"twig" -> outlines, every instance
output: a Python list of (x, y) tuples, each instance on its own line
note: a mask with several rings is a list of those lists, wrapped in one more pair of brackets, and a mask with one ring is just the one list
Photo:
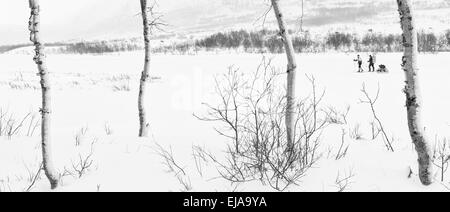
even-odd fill
[(27, 192), (31, 191), (31, 190), (34, 186), (37, 180), (39, 179), (41, 171), (42, 171), (43, 167), (43, 163), (41, 163), (38, 170), (34, 176), (32, 181), (31, 182), (31, 183), (27, 188), (25, 191)]
[(380, 91), (380, 87), (378, 84), (378, 89), (375, 98), (371, 98), (366, 89), (365, 84), (363, 84), (361, 92), (365, 95), (366, 100), (360, 100), (361, 103), (365, 103), (369, 105), (370, 105), (371, 110), (374, 118), (376, 120), (383, 135), (385, 140), (385, 144), (388, 150), (394, 152), (394, 149), (390, 140), (388, 137), (386, 132), (381, 121), (378, 117), (375, 109), (375, 105), (379, 97)]

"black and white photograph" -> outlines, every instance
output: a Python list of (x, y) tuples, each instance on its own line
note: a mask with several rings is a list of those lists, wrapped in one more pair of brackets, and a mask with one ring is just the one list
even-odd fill
[[(450, 0), (75, 0), (0, 0), (0, 192), (150, 192), (197, 194), (181, 199), (172, 199), (178, 206), (208, 208), (212, 210), (222, 204), (229, 208), (244, 207), (271, 207), (271, 200), (264, 197), (264, 193), (337, 192), (450, 192), (450, 186), (450, 59)], [(227, 199), (202, 199), (201, 193), (235, 193)], [(238, 196), (252, 191), (256, 196)]]

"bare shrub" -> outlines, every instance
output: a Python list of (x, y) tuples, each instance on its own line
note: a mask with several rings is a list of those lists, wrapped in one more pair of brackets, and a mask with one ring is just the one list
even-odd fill
[(4, 180), (0, 180), (0, 192), (13, 192), (13, 190), (11, 186), (11, 183), (8, 181), (5, 182)]
[(353, 171), (354, 170), (349, 170), (351, 171), (346, 172), (343, 174), (339, 171), (335, 180), (335, 187), (338, 189), (337, 192), (345, 192), (353, 182), (350, 180), (356, 176)]
[(351, 109), (350, 105), (349, 107), (348, 105), (345, 110), (340, 110), (334, 107), (329, 106), (325, 111), (327, 115), (327, 119), (329, 123), (333, 124), (337, 124), (341, 125), (348, 124), (347, 118)]
[(88, 129), (87, 125), (86, 127), (83, 127), (79, 129), (75, 136), (75, 146), (80, 146), (82, 142), (85, 137), (88, 130)]
[(32, 114), (28, 127), (26, 135), (29, 137), (32, 137), (34, 134), (36, 130), (40, 125), (41, 121), (40, 116), (39, 116), (36, 114)]
[(346, 132), (344, 129), (342, 129), (341, 142), (339, 149), (336, 155), (335, 160), (339, 160), (345, 157), (347, 154), (349, 147), (348, 143), (346, 146), (345, 142), (345, 138)]
[(329, 159), (333, 157), (334, 159), (333, 152), (334, 148), (332, 146), (328, 146), (326, 152), (326, 159)]
[(182, 186), (182, 191), (186, 191), (187, 192), (192, 190), (192, 186), (191, 183), (190, 178), (187, 174), (184, 167), (183, 167), (175, 160), (173, 152), (171, 146), (168, 151), (161, 146), (162, 145), (156, 144), (156, 153), (163, 158), (163, 163), (166, 167), (168, 173), (173, 173), (176, 178), (178, 181)]
[(372, 138), (372, 140), (375, 140), (380, 135), (381, 131), (380, 127), (378, 125), (375, 121), (372, 121), (370, 124), (371, 128)]
[(445, 180), (445, 174), (447, 171), (449, 167), (450, 157), (450, 146), (446, 138), (445, 138), (438, 140), (436, 136), (436, 142), (434, 150), (434, 158), (435, 158), (434, 162), (435, 166), (439, 168), (441, 175), (440, 177), (442, 182)]
[(362, 138), (362, 133), (360, 128), (360, 124), (357, 124), (352, 127), (354, 128), (349, 129), (349, 134), (350, 138), (351, 138), (355, 140), (361, 140)]
[(16, 118), (14, 114), (9, 112), (8, 110), (4, 110), (0, 107), (0, 136), (7, 136), (10, 140), (12, 136), (20, 135), (24, 129), (25, 128), (26, 132), (25, 136), (33, 136), (35, 131), (38, 126), (40, 126), (40, 119), (35, 116), (38, 116), (34, 113), (29, 112), (21, 118)]
[(363, 93), (365, 98), (364, 100), (360, 100), (361, 103), (367, 104), (369, 105), (374, 118), (376, 121), (378, 125), (379, 129), (384, 137), (383, 136), (385, 144), (385, 145), (388, 150), (394, 152), (394, 149), (392, 145), (392, 141), (388, 136), (383, 125), (376, 112), (375, 105), (379, 98), (380, 91), (380, 87), (378, 85), (378, 88), (377, 93), (375, 97), (371, 97), (366, 89), (365, 84), (363, 84), (361, 92)]
[(41, 88), (37, 86), (27, 82), (9, 82), (8, 84), (11, 89), (14, 90), (28, 90), (26, 89), (33, 90), (38, 90)]
[(35, 172), (31, 172), (31, 170), (27, 168), (28, 172), (28, 177), (29, 185), (25, 190), (26, 192), (30, 192), (33, 188), (34, 187), (36, 182), (40, 179), (41, 179), (41, 173), (43, 169), (43, 164), (42, 162), (39, 166), (38, 170)]
[(208, 163), (208, 156), (204, 153), (206, 152), (201, 150), (202, 148), (197, 146), (193, 146), (192, 149), (192, 156), (194, 160), (196, 168), (197, 171), (200, 176), (203, 177), (203, 169), (204, 165), (202, 164)]
[(94, 146), (97, 142), (96, 138), (95, 140), (91, 143), (89, 152), (85, 153), (78, 153), (78, 158), (74, 161), (72, 161), (71, 168), (69, 168), (65, 167), (62, 176), (71, 176), (80, 178), (92, 169), (94, 162), (93, 158), (94, 152)]
[(169, 150), (164, 149), (161, 145), (157, 144), (155, 145), (157, 146), (156, 153), (164, 159), (164, 165), (168, 168), (167, 172), (172, 172), (176, 174), (174, 175), (178, 175), (181, 174), (186, 175), (186, 170), (185, 172), (184, 168), (179, 165), (178, 164), (175, 159), (174, 156), (172, 148), (170, 146)]
[(181, 191), (183, 192), (187, 192), (192, 191), (193, 188), (192, 185), (191, 181), (189, 177), (184, 177), (181, 175), (177, 175), (179, 176), (176, 176), (178, 181), (183, 187)]
[(127, 92), (131, 91), (130, 84), (130, 82), (128, 81), (126, 82), (120, 83), (112, 86), (113, 91), (116, 92)]
[(269, 184), (273, 188), (280, 191), (284, 191), (305, 175), (307, 170), (315, 164), (321, 155), (317, 153), (322, 130), (328, 125), (326, 115), (321, 108), (320, 103), (324, 94), (318, 94), (314, 77), (309, 77), (312, 89), (312, 96), (298, 101), (295, 107), (295, 118), (294, 141), (293, 145), (289, 145), (287, 140), (285, 121), (286, 99), (282, 93), (284, 89), (277, 86), (283, 84), (280, 80), (281, 73), (277, 73), (270, 60), (264, 58), (255, 73), (245, 76), (238, 68), (231, 66), (226, 74), (216, 77), (216, 83), (215, 92), (219, 103), (203, 103), (207, 109), (207, 115), (200, 117), (195, 115), (199, 120), (219, 123), (221, 128), (215, 128), (220, 135), (230, 140), (226, 154), (226, 162), (221, 162), (213, 155), (204, 151), (199, 151), (217, 164), (218, 170), (222, 177), (232, 182), (237, 183), (258, 180), (265, 184)]
[(126, 74), (120, 74), (118, 75), (113, 75), (106, 78), (106, 81), (108, 81), (112, 83), (112, 90), (115, 92), (127, 92), (131, 91), (130, 84), (131, 76)]
[(131, 79), (130, 75), (124, 74), (121, 74), (117, 75), (113, 75), (109, 77), (106, 78), (107, 81), (115, 82), (128, 81)]

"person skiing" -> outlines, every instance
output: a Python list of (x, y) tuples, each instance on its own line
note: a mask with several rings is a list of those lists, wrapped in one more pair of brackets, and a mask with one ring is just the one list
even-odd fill
[(368, 60), (369, 66), (369, 72), (375, 72), (375, 63), (374, 58), (371, 54), (369, 57), (369, 62)]
[(363, 72), (362, 65), (363, 62), (360, 56), (361, 55), (357, 55), (357, 58), (353, 60), (358, 63), (358, 73), (359, 73)]

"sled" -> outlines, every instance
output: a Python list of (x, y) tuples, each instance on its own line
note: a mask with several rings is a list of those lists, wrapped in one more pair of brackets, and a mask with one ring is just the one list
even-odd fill
[(385, 65), (379, 65), (379, 67), (376, 71), (378, 72), (376, 73), (388, 73), (389, 71), (386, 67)]

